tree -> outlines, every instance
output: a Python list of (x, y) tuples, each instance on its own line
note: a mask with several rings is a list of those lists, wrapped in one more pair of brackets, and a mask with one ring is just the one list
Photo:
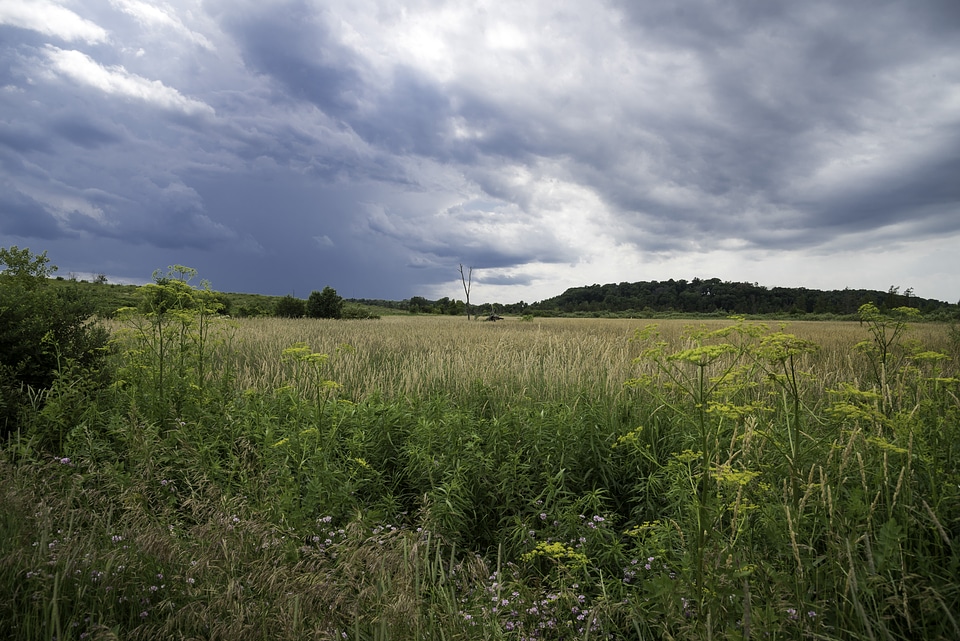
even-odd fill
[(307, 313), (306, 302), (300, 299), (288, 294), (277, 301), (275, 306), (274, 313), (277, 317), (294, 318), (305, 317)]
[(411, 314), (424, 313), (429, 313), (431, 310), (431, 304), (426, 298), (419, 296), (414, 296), (409, 299), (408, 309)]
[(466, 301), (466, 306), (465, 304), (467, 319), (470, 320), (470, 292), (472, 284), (472, 277), (473, 267), (469, 267), (467, 275), (464, 274), (464, 269), (462, 263), (459, 266), (460, 275), (465, 293)]
[(315, 318), (327, 318), (338, 319), (342, 318), (343, 304), (343, 299), (337, 293), (335, 289), (327, 286), (321, 292), (313, 291), (307, 300), (306, 305), (306, 311), (308, 317)]

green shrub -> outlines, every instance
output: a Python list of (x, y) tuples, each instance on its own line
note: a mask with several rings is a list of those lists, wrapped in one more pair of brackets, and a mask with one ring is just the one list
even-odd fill
[(275, 316), (287, 318), (298, 318), (306, 316), (306, 302), (289, 294), (276, 301), (274, 312)]
[(315, 291), (311, 293), (306, 303), (306, 315), (312, 318), (317, 318), (338, 319), (342, 317), (344, 301), (337, 293), (335, 289), (328, 286), (321, 292)]
[(87, 322), (94, 310), (90, 302), (76, 287), (64, 286), (52, 287), (47, 278), (57, 267), (50, 265), (46, 253), (34, 254), (27, 248), (0, 248), (0, 327), (0, 389), (3, 400), (0, 404), (0, 434), (5, 435), (25, 426), (28, 415), (41, 408), (47, 392), (68, 371), (89, 381), (100, 382), (107, 333), (101, 326)]

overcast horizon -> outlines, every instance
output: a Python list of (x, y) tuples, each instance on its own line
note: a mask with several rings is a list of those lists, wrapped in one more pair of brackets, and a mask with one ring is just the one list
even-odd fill
[(475, 267), (472, 302), (535, 302), (587, 284), (699, 278), (826, 290), (912, 288), (915, 296), (957, 303), (960, 291), (960, 2), (943, 0), (780, 3), (768, 1), (447, 2), (210, 0), (0, 0), (0, 243), (46, 251), (61, 274), (106, 274), (110, 282), (147, 282), (154, 270), (180, 263), (194, 268), (219, 291), (305, 296), (328, 285), (347, 298), (463, 298), (458, 265)]

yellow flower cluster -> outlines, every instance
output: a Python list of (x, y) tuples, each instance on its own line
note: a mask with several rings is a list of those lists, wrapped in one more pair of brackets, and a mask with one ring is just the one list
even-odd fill
[(521, 559), (526, 562), (530, 562), (539, 558), (543, 558), (551, 560), (562, 566), (573, 568), (583, 568), (588, 564), (589, 560), (587, 556), (577, 551), (573, 548), (560, 542), (540, 542), (533, 550), (522, 555)]

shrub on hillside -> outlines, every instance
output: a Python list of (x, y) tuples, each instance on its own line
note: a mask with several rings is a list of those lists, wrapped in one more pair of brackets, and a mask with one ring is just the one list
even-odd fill
[(306, 315), (306, 302), (289, 294), (276, 301), (274, 312), (275, 316), (287, 318), (300, 318)]
[(326, 286), (322, 292), (314, 291), (311, 293), (306, 303), (306, 311), (308, 317), (315, 318), (319, 318), (338, 319), (342, 317), (344, 301), (332, 287)]

